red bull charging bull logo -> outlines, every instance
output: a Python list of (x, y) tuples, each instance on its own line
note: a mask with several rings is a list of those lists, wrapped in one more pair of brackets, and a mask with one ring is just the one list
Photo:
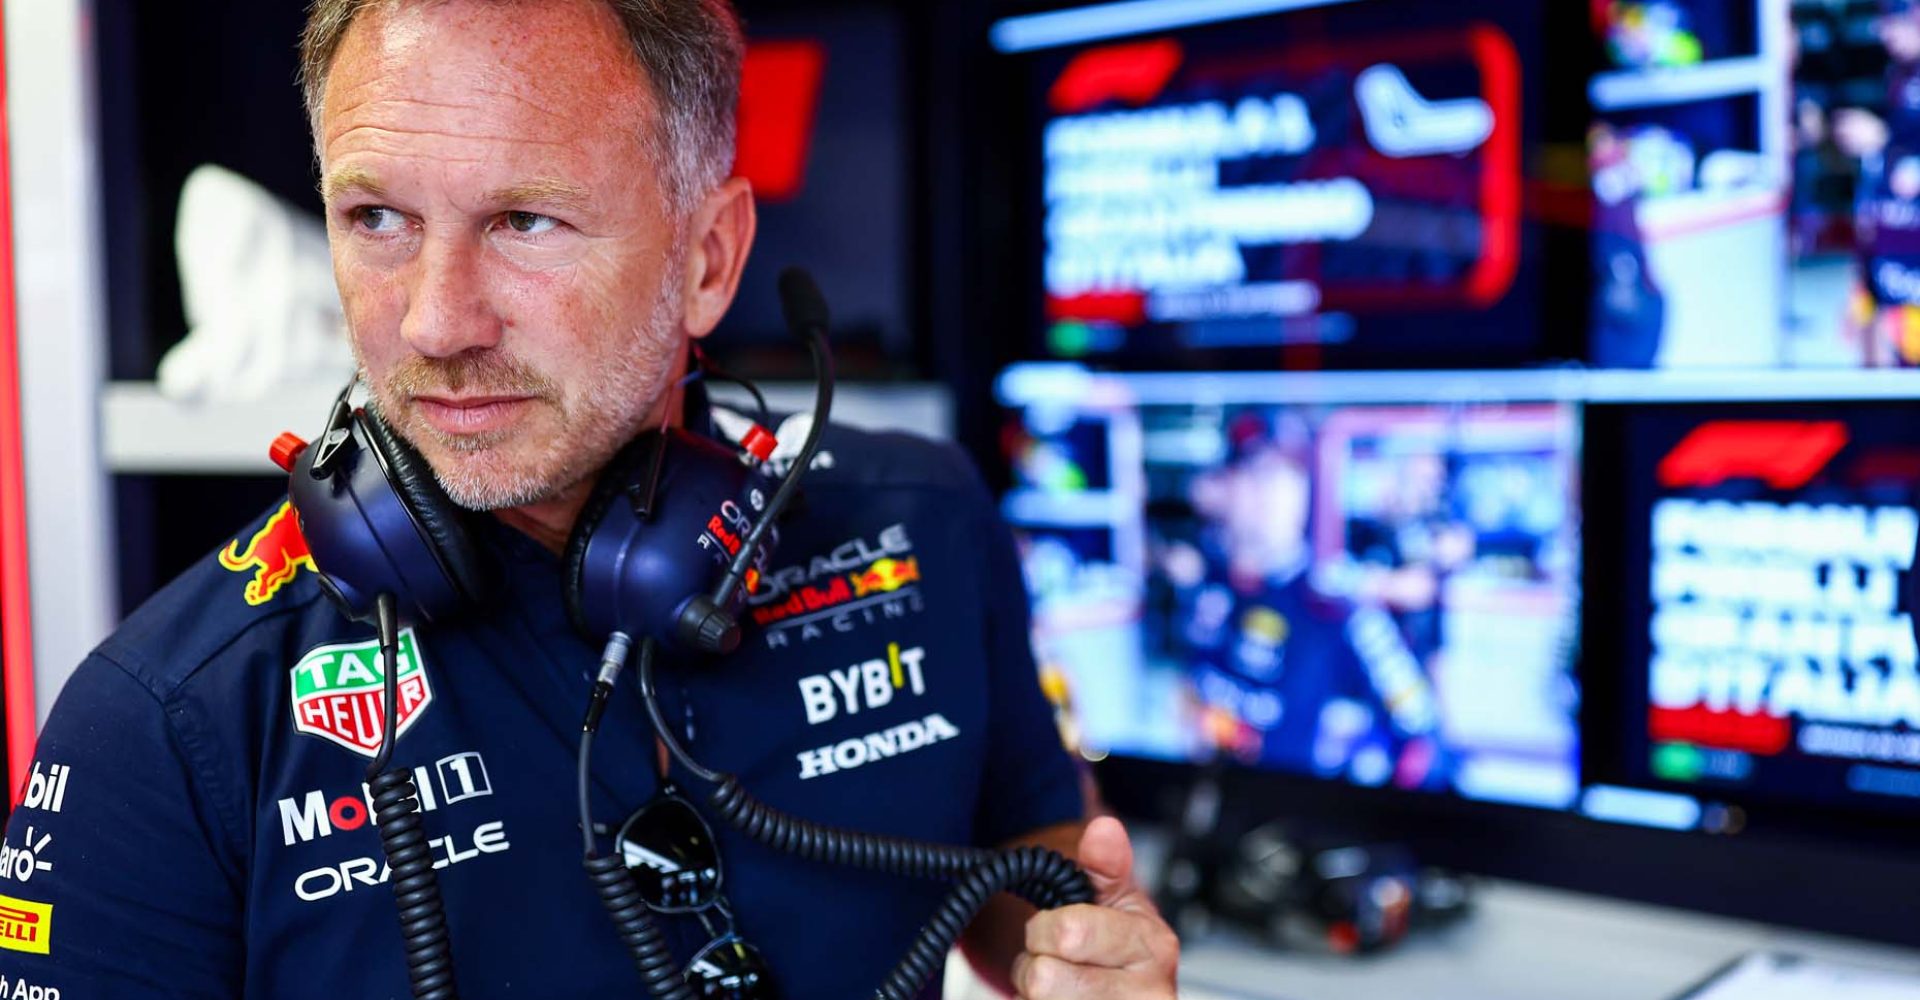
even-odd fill
[(883, 558), (872, 563), (864, 570), (850, 574), (850, 581), (853, 585), (856, 598), (878, 593), (890, 593), (906, 585), (920, 580), (917, 558), (909, 556), (903, 559)]
[(316, 568), (289, 501), (285, 502), (247, 542), (243, 550), (237, 537), (218, 556), (220, 565), (234, 572), (253, 572), (253, 578), (245, 585), (244, 596), (248, 605), (257, 606), (269, 601), (304, 568), (312, 572)]

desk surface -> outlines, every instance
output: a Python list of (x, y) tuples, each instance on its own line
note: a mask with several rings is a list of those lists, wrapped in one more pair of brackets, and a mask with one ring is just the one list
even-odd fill
[(1770, 948), (1920, 976), (1920, 952), (1798, 932), (1758, 924), (1503, 882), (1483, 883), (1476, 914), (1454, 926), (1412, 937), (1390, 952), (1367, 959), (1276, 953), (1224, 932), (1184, 943), (1182, 992), (1193, 1000), (1496, 1000), (1671, 1000), (1744, 952)]
[[(1360, 959), (1272, 951), (1235, 932), (1221, 931), (1183, 942), (1182, 1000), (1671, 1000), (1745, 952), (1767, 948), (1920, 976), (1920, 952), (1681, 911), (1494, 880), (1481, 883), (1474, 915), (1451, 927), (1417, 934), (1385, 954)], [(948, 1000), (985, 1000), (995, 995), (950, 968)]]

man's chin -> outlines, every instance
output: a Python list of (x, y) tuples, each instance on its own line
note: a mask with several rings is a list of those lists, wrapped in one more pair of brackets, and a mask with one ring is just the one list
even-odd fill
[(548, 498), (555, 492), (554, 477), (529, 457), (516, 456), (510, 449), (498, 447), (467, 450), (441, 451), (427, 457), (436, 479), (455, 505), (474, 511), (490, 511), (536, 503)]

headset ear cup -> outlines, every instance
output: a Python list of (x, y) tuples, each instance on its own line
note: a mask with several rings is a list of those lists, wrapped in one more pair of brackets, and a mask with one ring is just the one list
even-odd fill
[(667, 437), (657, 433), (647, 433), (624, 446), (605, 467), (577, 518), (563, 554), (563, 602), (570, 621), (577, 632), (592, 643), (604, 642), (608, 636), (590, 634), (582, 607), (586, 556), (589, 543), (613, 503), (628, 498), (628, 488), (639, 481), (636, 473), (654, 460), (655, 449), (666, 447)]
[(491, 560), (481, 550), (470, 529), (472, 514), (454, 503), (437, 481), (427, 460), (369, 409), (360, 416), (370, 446), (378, 450), (382, 466), (387, 470), (392, 484), (430, 544), (442, 569), (470, 607), (489, 603), (497, 591), (498, 574)]

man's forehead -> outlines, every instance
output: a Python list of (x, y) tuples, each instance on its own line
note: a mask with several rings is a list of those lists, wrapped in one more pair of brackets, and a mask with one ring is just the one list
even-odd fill
[[(594, 193), (586, 187), (557, 176), (534, 175), (495, 186), (480, 193), (478, 200), (485, 206), (536, 206), (554, 209), (585, 210), (594, 204)], [(389, 185), (378, 170), (359, 161), (344, 163), (329, 171), (322, 184), (322, 195), (330, 203), (355, 193), (384, 198), (390, 195)]]
[(651, 89), (618, 22), (604, 4), (587, 0), (523, 3), (446, 0), (439, 2), (375, 5), (349, 28), (331, 67), (322, 113), (323, 142), (350, 128), (417, 128), (422, 131), (534, 141), (559, 141), (618, 128), (630, 134), (651, 111)]

